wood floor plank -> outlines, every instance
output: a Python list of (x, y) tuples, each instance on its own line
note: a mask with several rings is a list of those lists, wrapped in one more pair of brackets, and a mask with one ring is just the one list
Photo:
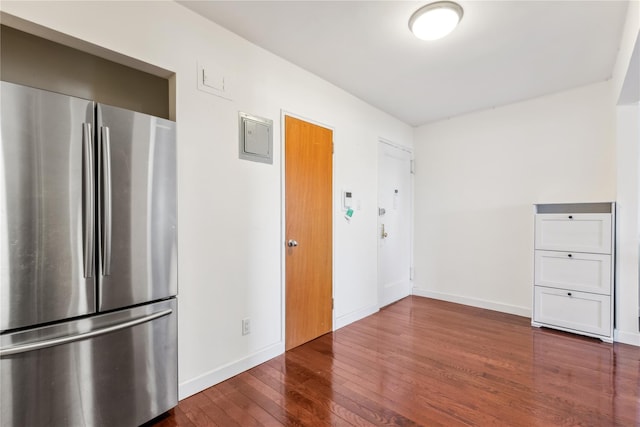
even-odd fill
[[(410, 358), (415, 361), (419, 357), (413, 356), (396, 355), (384, 365), (384, 370), (391, 373), (390, 378), (384, 380), (386, 385), (396, 383), (396, 392), (403, 391), (407, 396), (411, 396), (416, 401), (420, 400), (425, 404), (429, 405), (430, 397), (441, 395), (440, 399), (445, 403), (449, 413), (461, 422), (465, 422), (476, 416), (476, 407), (479, 402), (487, 406), (490, 402), (481, 402), (482, 395), (479, 395), (468, 379), (458, 379), (451, 373), (455, 372), (449, 367), (441, 371), (446, 377), (447, 382), (438, 381), (438, 373), (434, 370), (435, 366), (431, 360), (426, 364), (417, 365), (417, 370), (413, 370), (412, 366), (404, 364), (402, 358)], [(476, 396), (470, 406), (459, 399), (458, 394), (466, 388), (466, 393), (470, 393)], [(485, 422), (491, 422), (492, 415), (487, 414)], [(403, 376), (403, 370), (410, 370), (409, 376)], [(428, 373), (420, 372), (425, 370), (428, 365)], [(500, 409), (500, 405), (496, 405), (496, 409)], [(370, 375), (376, 375), (374, 370)], [(358, 354), (354, 354), (354, 359)]]
[[(247, 411), (240, 406), (237, 402), (239, 402), (234, 396), (230, 396), (220, 392), (220, 388), (211, 388), (203, 392), (212, 402), (212, 404), (217, 408), (215, 409), (217, 414), (223, 413), (223, 422), (230, 425), (234, 423), (243, 427), (258, 427), (264, 425), (264, 423), (259, 421), (252, 415), (251, 411)], [(218, 417), (213, 419), (219, 419)]]
[(258, 423), (258, 425), (269, 427), (276, 427), (281, 425), (276, 418), (275, 418), (252, 400), (246, 396), (237, 388), (227, 381), (220, 384), (216, 387), (213, 387), (207, 390), (218, 391), (227, 398), (224, 399), (224, 404), (232, 405), (237, 407), (251, 415)]
[(254, 404), (262, 409), (275, 419), (280, 425), (301, 425), (300, 423), (290, 422), (290, 416), (280, 402), (274, 400), (267, 395), (261, 392), (259, 386), (257, 387), (251, 383), (251, 379), (247, 376), (237, 376), (224, 382), (239, 390), (242, 394)]
[(591, 338), (530, 326), (530, 319), (498, 312), (413, 296), (383, 308), (380, 312), (305, 344), (220, 384), (181, 401), (177, 407), (156, 421), (153, 427), (248, 426), (486, 426), (640, 426), (640, 348), (622, 344), (607, 344)]
[[(295, 359), (295, 351), (290, 351), (287, 355), (286, 359), (288, 363), (287, 368), (288, 372), (296, 370), (302, 372), (307, 372), (311, 375), (309, 379), (298, 386), (301, 392), (307, 395), (317, 396), (317, 399), (330, 401), (328, 409), (349, 421), (351, 425), (378, 425), (389, 424), (389, 420), (384, 418), (383, 414), (378, 405), (370, 405), (364, 404), (362, 395), (354, 395), (353, 391), (348, 389), (346, 385), (347, 381), (342, 381), (336, 382), (333, 377), (328, 380), (322, 378), (314, 368), (314, 370), (308, 369), (304, 363), (296, 364)], [(401, 415), (394, 413), (389, 413), (387, 418), (399, 418)], [(365, 396), (370, 394), (370, 390), (366, 390)], [(374, 409), (369, 408), (375, 406)]]
[(309, 396), (301, 393), (295, 385), (297, 383), (302, 383), (306, 378), (297, 376), (292, 373), (283, 374), (275, 369), (266, 362), (259, 371), (254, 372), (254, 375), (266, 384), (272, 387), (276, 387), (281, 384), (284, 388), (284, 393), (288, 402), (295, 403), (296, 409), (309, 415), (310, 419), (321, 424), (328, 425), (332, 425), (332, 415), (327, 409), (327, 401), (321, 402), (314, 400)]

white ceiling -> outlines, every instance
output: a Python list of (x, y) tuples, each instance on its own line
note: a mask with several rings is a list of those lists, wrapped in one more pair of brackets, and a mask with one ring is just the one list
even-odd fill
[(416, 39), (408, 29), (408, 19), (415, 10), (430, 1), (201, 1), (179, 1), (187, 7), (248, 40), (331, 82), (372, 105), (414, 126), (449, 117), (506, 104), (609, 79), (619, 47), (628, 1), (458, 1), (464, 9), (464, 16), (458, 28), (444, 39), (428, 42)]

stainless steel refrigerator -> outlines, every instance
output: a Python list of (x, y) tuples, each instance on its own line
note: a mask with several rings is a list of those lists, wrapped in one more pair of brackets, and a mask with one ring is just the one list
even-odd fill
[(177, 290), (176, 146), (175, 122), (85, 100), (1, 81), (0, 138), (0, 426), (135, 426), (154, 418), (177, 404), (177, 318), (175, 297)]

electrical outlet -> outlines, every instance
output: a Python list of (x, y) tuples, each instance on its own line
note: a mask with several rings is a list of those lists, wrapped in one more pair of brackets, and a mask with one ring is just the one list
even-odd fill
[(250, 325), (250, 318), (246, 318), (242, 319), (242, 335), (246, 335), (250, 334), (251, 330)]

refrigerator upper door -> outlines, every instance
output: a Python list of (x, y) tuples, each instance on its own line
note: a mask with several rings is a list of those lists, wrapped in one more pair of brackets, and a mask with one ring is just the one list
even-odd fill
[(84, 100), (4, 82), (1, 82), (0, 137), (0, 322), (2, 331), (95, 312), (94, 235), (94, 152), (92, 142), (94, 103)]
[(100, 273), (98, 302), (100, 312), (165, 298), (177, 294), (176, 142), (174, 122), (114, 107), (98, 104), (99, 209), (101, 220), (99, 246), (99, 257)]

